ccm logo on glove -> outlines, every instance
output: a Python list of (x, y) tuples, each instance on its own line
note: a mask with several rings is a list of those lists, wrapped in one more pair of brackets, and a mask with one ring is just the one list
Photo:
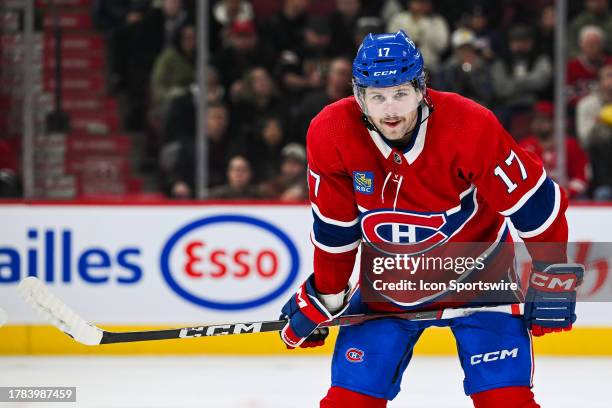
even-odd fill
[(543, 291), (558, 292), (559, 290), (572, 291), (576, 288), (578, 281), (576, 274), (561, 274), (555, 275), (545, 274), (534, 271), (531, 276), (530, 282), (532, 286), (534, 286)]

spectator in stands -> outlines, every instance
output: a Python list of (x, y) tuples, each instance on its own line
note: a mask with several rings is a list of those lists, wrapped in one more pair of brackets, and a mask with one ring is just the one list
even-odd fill
[(593, 199), (600, 201), (612, 201), (612, 160), (609, 159), (612, 157), (612, 104), (607, 104), (601, 110), (597, 121), (589, 133), (587, 141), (587, 149), (591, 158), (593, 176), (592, 185)]
[(255, 25), (252, 21), (235, 21), (230, 28), (229, 39), (229, 44), (218, 51), (213, 60), (213, 64), (223, 74), (221, 78), (222, 82), (226, 89), (231, 89), (233, 83), (243, 77), (248, 69), (258, 66), (262, 66), (270, 69), (274, 63), (273, 51), (268, 48), (266, 44), (260, 43), (256, 30)]
[(151, 85), (152, 103), (154, 107), (164, 106), (176, 97), (186, 92), (195, 79), (196, 34), (194, 25), (190, 23), (186, 23), (177, 31), (175, 40), (173, 46), (167, 48), (158, 56), (153, 69)]
[(284, 0), (282, 9), (268, 21), (264, 28), (266, 42), (272, 45), (274, 49), (282, 58), (283, 53), (289, 51), (296, 55), (302, 47), (303, 43), (303, 32), (308, 21), (307, 9), (311, 0)]
[[(553, 104), (547, 101), (542, 101), (535, 104), (534, 109), (534, 115), (531, 126), (532, 134), (524, 138), (519, 142), (520, 146), (538, 156), (542, 161), (548, 175), (555, 180), (558, 178), (557, 169), (557, 150), (553, 124), (554, 108)], [(574, 137), (566, 137), (566, 162), (567, 184), (563, 186), (568, 194), (569, 199), (584, 197), (589, 185), (590, 164), (587, 156)]]
[(169, 105), (165, 116), (163, 119), (164, 124), (162, 126), (161, 144), (164, 145), (181, 140), (186, 140), (196, 133), (196, 104), (199, 93), (197, 85), (192, 85), (187, 93), (173, 99)]
[(233, 22), (238, 21), (244, 22), (254, 20), (254, 13), (253, 8), (249, 1), (243, 0), (219, 0), (214, 4), (212, 16), (216, 21), (224, 27), (230, 27)]
[(449, 30), (448, 25), (443, 17), (433, 12), (432, 0), (409, 0), (407, 10), (397, 14), (391, 18), (387, 26), (387, 32), (395, 32), (401, 29), (405, 31), (416, 44), (422, 52), (423, 58), (429, 69), (436, 69), (440, 62), (441, 56), (448, 46), (449, 36)]
[(585, 10), (573, 19), (570, 23), (568, 33), (569, 37), (568, 39), (569, 51), (571, 56), (576, 56), (580, 53), (579, 40), (579, 32), (586, 26), (597, 26), (605, 33), (606, 43), (605, 49), (609, 52), (612, 52), (612, 44), (609, 42), (612, 41), (612, 13), (610, 13), (608, 0), (584, 0)]
[(536, 42), (539, 53), (547, 56), (552, 62), (554, 59), (554, 42), (556, 25), (555, 6), (553, 5), (547, 5), (542, 10), (539, 17), (539, 23), (537, 27)]
[(499, 104), (495, 110), (504, 124), (509, 128), (512, 119), (515, 114), (528, 111), (539, 98), (538, 93), (546, 90), (550, 85), (552, 77), (552, 64), (547, 56), (538, 53), (534, 46), (533, 30), (526, 26), (515, 26), (509, 33), (509, 43), (510, 55), (506, 58), (498, 58), (491, 66), (491, 72), (494, 96)]
[(243, 129), (243, 136), (233, 147), (232, 151), (247, 157), (253, 165), (254, 177), (257, 181), (264, 181), (271, 180), (278, 176), (280, 170), (281, 160), (281, 151), (286, 141), (285, 128), (281, 117), (272, 115), (260, 117), (253, 126)]
[[(111, 35), (109, 42), (109, 64), (111, 88), (118, 96), (123, 129), (127, 131), (140, 131), (144, 129), (146, 113), (148, 109), (150, 82), (151, 73), (155, 60), (165, 45), (170, 43), (174, 35), (176, 28), (183, 24), (187, 17), (180, 0), (164, 0), (161, 9), (152, 9), (141, 19), (129, 17), (133, 14), (128, 14), (126, 24), (115, 30)], [(134, 7), (139, 7), (139, 3), (134, 3)]]
[(380, 34), (385, 32), (385, 26), (382, 19), (377, 17), (365, 16), (367, 17), (362, 17), (357, 20), (355, 28), (353, 32), (353, 49), (356, 51), (367, 35), (371, 33), (374, 34)]
[[(169, 187), (169, 195), (174, 198), (188, 198), (194, 196), (195, 171), (195, 160), (196, 132), (192, 133), (177, 135), (175, 145), (165, 145), (162, 149), (162, 155), (166, 154), (171, 157), (164, 157), (162, 161), (162, 173), (164, 173), (165, 182)], [(231, 138), (228, 132), (229, 121), (227, 108), (221, 104), (212, 104), (207, 107), (206, 119), (208, 146), (209, 168), (208, 179), (208, 187), (214, 187), (224, 183), (229, 146)]]
[(589, 138), (589, 134), (599, 119), (600, 114), (602, 107), (612, 103), (612, 65), (605, 65), (599, 71), (599, 80), (597, 89), (593, 90), (586, 96), (579, 101), (576, 107), (576, 125), (577, 135), (583, 147), (590, 146)]
[(360, 0), (335, 0), (336, 10), (330, 15), (331, 39), (331, 51), (332, 55), (354, 55), (354, 42), (353, 35), (357, 21), (361, 15), (361, 7)]
[[(187, 92), (182, 95), (175, 98), (170, 102), (165, 116), (163, 122), (161, 140), (161, 145), (184, 139), (188, 139), (196, 133), (196, 102), (199, 97), (199, 91), (196, 84), (192, 84)], [(207, 94), (207, 103), (213, 107), (222, 103), (225, 91), (218, 81), (218, 74), (214, 67), (208, 66)]]
[(469, 12), (467, 19), (467, 28), (473, 31), (476, 37), (474, 44), (475, 47), (484, 59), (489, 62), (494, 60), (497, 56), (501, 56), (505, 54), (504, 43), (501, 34), (495, 29), (490, 26), (489, 21), (489, 17), (485, 10), (481, 4), (476, 4)]
[(211, 65), (208, 65), (207, 70), (207, 85), (206, 83), (207, 99), (208, 103), (220, 102), (225, 99), (226, 93), (225, 88), (221, 85), (219, 73), (216, 68)]
[(252, 127), (257, 119), (266, 116), (275, 115), (284, 118), (287, 112), (285, 102), (282, 98), (279, 89), (271, 77), (267, 69), (263, 67), (256, 67), (249, 70), (246, 74), (243, 79), (235, 82), (232, 88), (232, 94), (231, 98), (233, 103), (232, 114), (233, 120), (242, 127)]
[[(479, 32), (478, 26), (480, 22), (473, 26), (472, 21), (473, 17), (484, 17), (487, 26), (494, 27), (499, 30), (503, 30), (499, 23), (499, 18), (505, 8), (507, 3), (514, 4), (518, 2), (515, 0), (508, 2), (492, 2), (489, 0), (433, 0), (436, 8), (446, 21), (456, 29), (462, 27), (471, 29), (476, 32)], [(524, 0), (517, 0), (519, 2)]]
[(293, 135), (293, 140), (305, 144), (307, 130), (311, 120), (327, 105), (342, 98), (349, 96), (352, 92), (351, 82), (352, 74), (352, 64), (350, 60), (344, 57), (338, 57), (332, 60), (328, 73), (325, 80), (325, 88), (312, 91), (306, 95), (296, 110), (296, 121), (295, 121), (297, 133)]
[[(555, 52), (554, 47), (556, 26), (555, 5), (545, 5), (537, 15), (538, 23), (535, 28), (535, 46), (537, 54), (546, 56), (553, 64), (555, 60)], [(540, 100), (552, 100), (555, 98), (554, 91), (554, 84), (552, 79), (545, 88), (538, 93)]]
[(405, 0), (363, 0), (363, 7), (366, 15), (371, 16), (377, 16), (381, 18), (386, 24), (396, 15), (404, 10)]
[(146, 11), (142, 9), (142, 3), (132, 3), (125, 17), (125, 23), (114, 30), (109, 35), (107, 45), (108, 51), (109, 89), (110, 93), (117, 94), (123, 131), (129, 131), (140, 130), (144, 128), (144, 120), (147, 107), (147, 93), (149, 85), (150, 70), (161, 46), (149, 40), (149, 27), (143, 20)]
[(488, 65), (479, 54), (476, 49), (477, 41), (477, 37), (473, 31), (465, 28), (459, 28), (452, 33), (451, 42), (453, 49), (453, 54), (444, 62), (439, 70), (433, 76), (433, 84), (435, 88), (442, 90), (460, 93), (462, 95), (472, 99), (486, 106), (490, 104), (492, 96), (492, 87), (490, 71)]
[(321, 17), (319, 18), (311, 18), (304, 30), (304, 44), (298, 53), (288, 52), (284, 52), (279, 63), (279, 67), (284, 87), (288, 95), (289, 100), (294, 101), (298, 100), (303, 94), (313, 89), (317, 89), (323, 86), (325, 76), (332, 58), (331, 47), (331, 30), (327, 19)]
[(236, 21), (244, 22), (253, 21), (255, 17), (253, 8), (250, 2), (246, 0), (219, 0), (214, 5), (212, 11), (212, 22), (219, 31), (217, 40), (221, 40), (224, 45), (228, 45), (227, 40), (231, 26)]
[(296, 202), (308, 200), (308, 188), (306, 176), (306, 152), (302, 145), (295, 143), (290, 143), (284, 147), (281, 154), (282, 158), (281, 173), (276, 179), (260, 184), (260, 192), (263, 197), (281, 200), (287, 202)]
[(163, 0), (160, 9), (156, 9), (151, 15), (147, 16), (149, 23), (153, 28), (154, 36), (156, 36), (150, 40), (161, 42), (163, 47), (172, 46), (177, 31), (188, 19), (187, 13), (184, 9), (182, 0)]
[(105, 33), (122, 26), (125, 20), (134, 22), (141, 20), (145, 12), (149, 10), (151, 5), (151, 0), (93, 0), (92, 5), (92, 17), (95, 27), (99, 30)]
[(252, 179), (252, 172), (250, 164), (246, 157), (238, 155), (232, 157), (229, 161), (227, 172), (227, 183), (212, 189), (209, 194), (209, 199), (236, 200), (248, 200), (258, 198), (258, 189), (251, 183)]
[(586, 26), (581, 29), (579, 34), (580, 54), (575, 58), (568, 61), (567, 66), (567, 82), (570, 97), (568, 102), (571, 106), (575, 106), (578, 101), (596, 87), (597, 76), (600, 68), (607, 64), (612, 64), (612, 57), (605, 54), (604, 49), (605, 38), (604, 33), (599, 27), (593, 26)]

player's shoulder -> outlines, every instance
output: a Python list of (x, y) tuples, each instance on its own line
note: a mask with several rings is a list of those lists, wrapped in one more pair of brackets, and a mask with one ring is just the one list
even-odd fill
[(453, 150), (459, 152), (472, 151), (482, 144), (490, 141), (492, 137), (496, 137), (501, 128), (494, 114), (488, 109), (474, 101), (455, 93), (443, 92), (430, 90), (429, 95), (433, 107), (433, 111), (428, 126), (428, 131), (435, 135), (433, 138), (441, 150)]
[(480, 120), (488, 120), (493, 118), (492, 112), (482, 105), (468, 98), (456, 93), (438, 91), (430, 89), (428, 93), (434, 107), (434, 111), (440, 113), (442, 117), (448, 120), (453, 120), (468, 121), (475, 117), (480, 117)]
[(311, 121), (307, 136), (307, 143), (311, 145), (316, 144), (323, 143), (327, 145), (331, 143), (335, 144), (342, 143), (342, 139), (356, 132), (359, 126), (363, 126), (361, 115), (361, 111), (354, 97), (350, 96), (339, 100), (328, 105), (321, 110)]

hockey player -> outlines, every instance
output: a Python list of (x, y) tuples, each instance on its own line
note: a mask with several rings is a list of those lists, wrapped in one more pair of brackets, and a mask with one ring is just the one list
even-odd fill
[[(530, 248), (534, 270), (526, 296), (524, 316), (489, 312), (475, 312), (469, 316), (439, 321), (434, 324), (450, 327), (456, 339), (460, 360), (465, 374), (464, 388), (476, 407), (538, 408), (531, 391), (533, 367), (531, 336), (571, 329), (575, 318), (575, 286), (582, 276), (582, 267), (566, 263), (567, 224), (564, 216), (568, 201), (563, 192), (546, 174), (542, 166), (518, 146), (489, 110), (459, 95), (427, 90), (421, 53), (403, 30), (393, 34), (367, 35), (353, 62), (354, 95), (327, 106), (312, 120), (307, 137), (309, 191), (314, 221), (311, 239), (314, 245), (314, 272), (283, 307), (282, 314), (290, 320), (280, 335), (289, 348), (323, 345), (327, 332), (316, 326), (349, 309), (351, 313), (397, 309), (393, 303), (369, 303), (361, 299), (359, 292), (349, 300), (347, 287), (360, 241), (382, 240), (392, 243), (420, 243), (436, 235), (446, 242), (498, 242), (511, 240), (508, 233), (508, 218), (526, 243), (552, 242), (558, 244), (546, 250)], [(415, 343), (431, 322), (405, 321), (389, 318), (341, 328), (332, 361), (332, 384), (320, 407), (382, 408), (398, 394), (403, 373), (410, 361)], [(540, 302), (552, 290), (541, 283), (560, 276), (573, 278), (571, 286), (555, 287), (554, 297), (558, 299), (553, 310)], [(418, 219), (443, 219), (438, 227), (420, 228)], [(483, 359), (482, 354), (502, 352), (505, 358)], [(384, 229), (391, 222), (397, 227)]]

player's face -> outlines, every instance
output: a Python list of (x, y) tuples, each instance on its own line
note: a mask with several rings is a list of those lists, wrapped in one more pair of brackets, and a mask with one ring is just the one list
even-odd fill
[(367, 115), (372, 122), (384, 135), (388, 140), (397, 140), (401, 139), (414, 128), (417, 113), (417, 109), (423, 97), (421, 92), (416, 90), (411, 84), (404, 84), (393, 87), (377, 88), (370, 87), (366, 88), (364, 100)]

